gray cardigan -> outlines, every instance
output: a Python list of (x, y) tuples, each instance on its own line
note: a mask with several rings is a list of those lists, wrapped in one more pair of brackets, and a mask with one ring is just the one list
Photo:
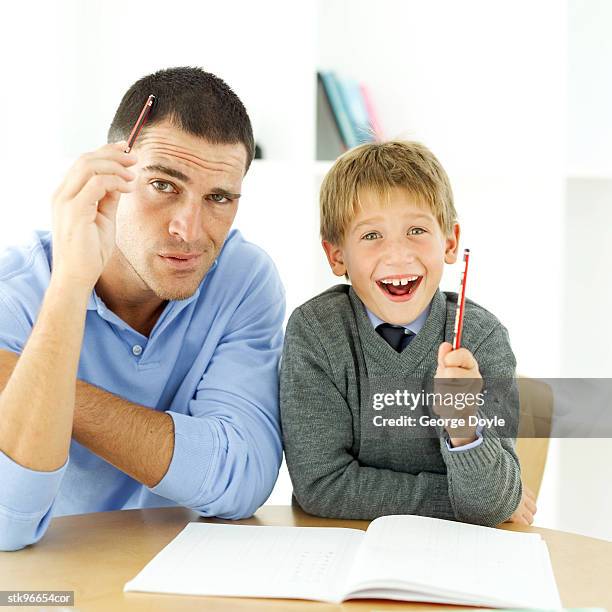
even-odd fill
[[(483, 442), (474, 449), (450, 452), (443, 437), (410, 437), (403, 428), (373, 427), (371, 407), (363, 403), (371, 400), (372, 380), (432, 379), (436, 370), (438, 346), (445, 340), (451, 340), (456, 306), (456, 294), (436, 293), (427, 319), (422, 329), (402, 353), (395, 352), (374, 329), (362, 303), (350, 285), (338, 285), (310, 300), (294, 311), (288, 323), (282, 360), (280, 394), (282, 427), (287, 462), (297, 502), (305, 511), (319, 516), (369, 520), (387, 514), (416, 514), (493, 526), (509, 519), (521, 499), (520, 467), (512, 438), (492, 435), (485, 429)], [(462, 344), (475, 355), (482, 376), (500, 377), (512, 381), (511, 408), (518, 416), (518, 397), (514, 376), (516, 362), (509, 344), (507, 331), (493, 315), (473, 302), (466, 301)]]

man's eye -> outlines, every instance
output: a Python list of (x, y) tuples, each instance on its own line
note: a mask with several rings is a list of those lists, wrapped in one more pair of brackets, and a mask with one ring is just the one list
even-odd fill
[(427, 231), (423, 228), (419, 227), (412, 227), (414, 228), (410, 228), (409, 233), (408, 231), (409, 235), (420, 235), (426, 232)]
[(374, 240), (381, 236), (380, 235), (378, 232), (369, 232), (362, 236), (362, 239), (367, 240)]
[(226, 196), (222, 194), (217, 193), (213, 193), (208, 196), (208, 200), (209, 199), (216, 203), (220, 203), (222, 204), (231, 202), (232, 200)]
[(176, 193), (176, 189), (172, 183), (165, 181), (156, 180), (151, 183), (156, 191), (164, 193)]

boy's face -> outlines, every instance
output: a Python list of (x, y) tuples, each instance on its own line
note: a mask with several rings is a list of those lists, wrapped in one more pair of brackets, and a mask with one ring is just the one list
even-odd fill
[(399, 325), (409, 323), (416, 319), (428, 305), (440, 283), (444, 264), (456, 262), (459, 237), (459, 225), (455, 224), (451, 236), (445, 236), (437, 221), (428, 208), (418, 205), (414, 197), (402, 188), (394, 188), (389, 195), (389, 204), (380, 204), (378, 196), (366, 190), (359, 195), (362, 205), (346, 231), (341, 245), (332, 245), (324, 240), (323, 245), (333, 272), (338, 276), (348, 273), (355, 291), (367, 308), (381, 319), (389, 323)]

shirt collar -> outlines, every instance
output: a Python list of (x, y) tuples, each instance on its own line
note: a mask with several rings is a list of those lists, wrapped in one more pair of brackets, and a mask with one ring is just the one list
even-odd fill
[[(405, 324), (400, 325), (414, 334), (417, 335), (424, 325), (431, 309), (431, 301), (420, 315), (413, 321)], [(366, 312), (370, 321), (374, 328), (381, 324), (386, 323), (373, 313), (366, 307)]]

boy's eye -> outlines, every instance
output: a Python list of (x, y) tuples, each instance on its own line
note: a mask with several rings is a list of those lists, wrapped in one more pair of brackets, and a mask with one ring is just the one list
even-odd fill
[(369, 232), (362, 236), (362, 239), (367, 240), (374, 240), (379, 237), (380, 237), (380, 234), (377, 232)]
[(156, 190), (163, 193), (177, 193), (177, 191), (173, 184), (166, 181), (156, 180), (151, 182), (151, 184), (154, 188)]
[(213, 193), (208, 196), (208, 199), (212, 200), (213, 202), (222, 204), (231, 202), (232, 200), (226, 196), (222, 194), (218, 193)]
[(410, 228), (410, 230), (408, 232), (409, 235), (419, 235), (424, 233), (427, 231), (423, 228), (419, 227), (412, 227), (414, 228)]

